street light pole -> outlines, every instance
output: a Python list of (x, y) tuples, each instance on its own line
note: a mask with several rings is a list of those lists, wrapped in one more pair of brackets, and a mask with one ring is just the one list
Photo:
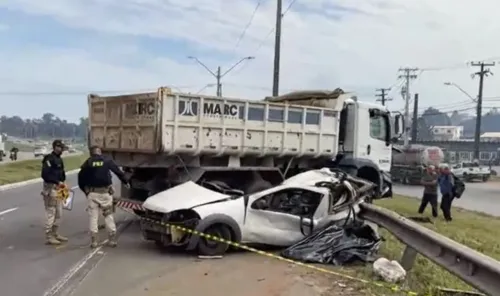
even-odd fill
[(456, 83), (450, 82), (444, 82), (444, 85), (448, 86), (452, 86), (456, 88), (468, 97), (474, 102), (477, 102), (477, 99), (473, 97), (458, 85)]
[(255, 59), (255, 57), (251, 56), (244, 57), (234, 64), (227, 70), (221, 74), (221, 68), (219, 65), (215, 74), (213, 71), (197, 58), (192, 56), (188, 56), (188, 58), (194, 60), (201, 66), (206, 70), (213, 76), (216, 78), (217, 92), (216, 91), (218, 97), (222, 97), (222, 88), (221, 79), (226, 75), (229, 73), (236, 67), (244, 61), (249, 60)]
[(199, 94), (205, 90), (206, 89), (210, 87), (216, 86), (216, 84), (210, 83), (212, 84), (207, 84), (196, 92), (195, 94)]

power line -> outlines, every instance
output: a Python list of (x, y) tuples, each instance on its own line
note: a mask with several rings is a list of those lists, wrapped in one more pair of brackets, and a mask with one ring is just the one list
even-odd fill
[[(259, 43), (255, 50), (253, 55), (256, 56), (256, 55), (264, 45), (272, 34), (276, 31), (276, 27), (274, 27), (270, 29), (270, 30), (265, 36)], [(281, 15), (281, 20), (283, 19), (289, 10), (290, 10), (297, 0), (292, 0), (288, 5), (287, 7)], [(237, 72), (238, 73), (242, 71), (248, 64), (244, 64)]]
[[(271, 35), (275, 32), (276, 28), (277, 27), (273, 27), (266, 35), (261, 41), (257, 47), (254, 53), (254, 55), (261, 49)], [(283, 19), (287, 13), (295, 3), (296, 1), (297, 0), (292, 0), (284, 11), (281, 15), (282, 20)]]
[(239, 36), (237, 40), (236, 44), (233, 51), (237, 48), (245, 36), (247, 31), (251, 25), (257, 12), (261, 5), (262, 1), (263, 0), (259, 0), (254, 9), (249, 20), (245, 26), (243, 30)]
[[(431, 112), (423, 113), (419, 114), (419, 117), (434, 116), (442, 115), (445, 114), (449, 114), (455, 112), (461, 112), (470, 111), (476, 109), (475, 105), (471, 107), (454, 110), (447, 111), (441, 112), (443, 111), (435, 112)], [(490, 109), (497, 108), (499, 107), (489, 106), (485, 106), (487, 107), (483, 107), (483, 109)]]

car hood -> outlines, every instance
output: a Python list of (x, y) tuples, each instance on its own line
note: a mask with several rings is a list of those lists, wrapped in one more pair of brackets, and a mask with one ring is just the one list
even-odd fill
[(143, 207), (148, 210), (165, 213), (183, 209), (187, 209), (204, 204), (226, 199), (231, 196), (222, 194), (218, 192), (207, 189), (191, 181), (189, 181), (174, 187), (151, 196), (143, 203)]

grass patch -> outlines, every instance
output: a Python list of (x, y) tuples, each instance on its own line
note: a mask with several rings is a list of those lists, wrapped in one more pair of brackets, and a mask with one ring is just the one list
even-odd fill
[[(453, 219), (451, 223), (445, 222), (440, 212), (440, 217), (433, 220), (434, 224), (424, 223), (420, 224), (460, 243), (495, 259), (500, 260), (500, 219), (486, 214), (453, 207), (452, 212)], [(412, 270), (407, 274), (407, 278), (403, 286), (412, 291), (436, 296), (436, 288), (441, 287), (469, 291), (475, 290), (456, 277), (423, 256), (419, 254)], [(394, 211), (405, 217), (418, 216), (417, 210), (420, 203), (418, 199), (401, 196), (396, 196), (392, 199), (377, 201), (375, 204)], [(385, 239), (380, 250), (379, 255), (399, 262), (406, 246), (386, 230), (381, 228), (380, 233)], [(355, 269), (347, 272), (366, 278), (373, 276), (371, 265)], [(371, 292), (376, 295), (389, 294), (387, 290), (372, 288)], [(425, 216), (431, 217), (429, 206)]]
[(9, 152), (13, 147), (17, 147), (21, 152), (29, 152), (33, 153), (35, 145), (26, 144), (18, 143), (14, 143), (6, 140), (5, 145), (6, 154), (9, 154), (6, 152)]
[[(42, 163), (41, 159), (35, 159), (33, 160), (17, 161), (0, 166), (0, 185), (15, 183), (40, 177), (41, 171), (41, 167)], [(79, 168), (84, 161), (88, 158), (88, 154), (82, 154), (84, 155), (68, 156), (63, 158), (64, 160), (65, 167), (67, 171), (72, 170)]]

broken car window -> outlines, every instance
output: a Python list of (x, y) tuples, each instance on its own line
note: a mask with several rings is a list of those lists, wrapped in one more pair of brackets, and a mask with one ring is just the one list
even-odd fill
[(251, 205), (252, 209), (270, 211), (302, 216), (312, 216), (316, 210), (321, 201), (322, 195), (312, 191), (301, 189), (286, 189), (264, 196), (257, 200)]

